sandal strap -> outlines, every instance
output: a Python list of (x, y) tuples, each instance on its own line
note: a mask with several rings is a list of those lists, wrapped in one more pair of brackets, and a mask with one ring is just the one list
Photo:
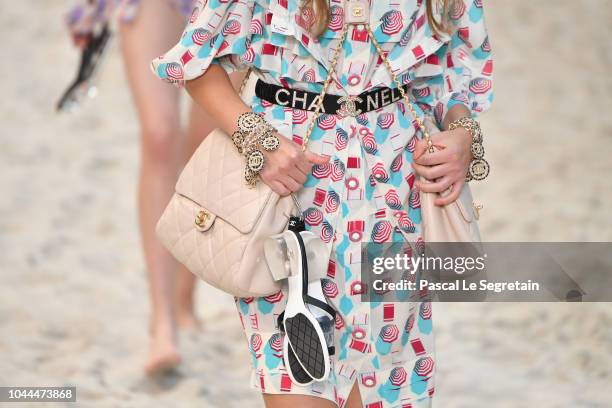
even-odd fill
[(329, 314), (333, 318), (331, 319), (335, 319), (336, 315), (336, 311), (330, 305), (325, 302), (321, 301), (321, 300), (305, 294), (304, 298), (304, 302), (310, 304), (323, 310)]

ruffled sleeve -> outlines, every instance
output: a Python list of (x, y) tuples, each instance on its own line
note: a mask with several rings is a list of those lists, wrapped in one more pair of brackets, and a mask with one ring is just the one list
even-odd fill
[(482, 0), (456, 0), (450, 12), (450, 19), (454, 27), (450, 40), (433, 55), (429, 58), (442, 66), (442, 76), (429, 78), (428, 85), (432, 90), (431, 94), (438, 96), (432, 101), (428, 101), (434, 109), (434, 116), (439, 126), (450, 108), (457, 104), (463, 104), (468, 108), (473, 116), (485, 111), (490, 107), (493, 99), (493, 84), (492, 80), (493, 66), (491, 48), (485, 23), (483, 9)]
[(247, 54), (250, 38), (250, 25), (254, 4), (253, 0), (199, 0), (196, 4), (179, 42), (163, 55), (152, 61), (152, 68), (154, 73), (167, 82), (181, 85), (186, 81), (194, 79), (205, 73), (211, 64), (220, 64), (229, 72), (243, 68), (244, 62), (243, 56)]

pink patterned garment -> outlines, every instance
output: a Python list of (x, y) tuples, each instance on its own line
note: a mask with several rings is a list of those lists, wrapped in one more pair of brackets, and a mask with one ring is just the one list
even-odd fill
[[(411, 166), (416, 141), (422, 136), (404, 101), (399, 101), (354, 117), (323, 113), (316, 121), (308, 146), (308, 150), (330, 157), (329, 164), (314, 166), (298, 196), (308, 229), (322, 238), (329, 251), (328, 271), (322, 286), (328, 301), (337, 312), (335, 331), (335, 348), (330, 379), (301, 387), (290, 380), (282, 358), (283, 334), (277, 325), (277, 317), (286, 308), (286, 289), (272, 296), (236, 299), (252, 361), (252, 385), (265, 393), (312, 395), (328, 399), (343, 408), (353, 385), (357, 382), (365, 408), (422, 408), (431, 406), (434, 389), (435, 366), (432, 307), (429, 302), (362, 302), (364, 283), (361, 273), (361, 244), (366, 243), (409, 242), (419, 252), (423, 245), (419, 191), (413, 187), (416, 177)], [(229, 72), (251, 67), (261, 80), (286, 87), (318, 92), (331, 67), (330, 57), (338, 46), (345, 15), (343, 0), (328, 0), (332, 17), (327, 31), (317, 39), (307, 29), (313, 15), (296, 0), (199, 0), (182, 35), (174, 47), (153, 62), (153, 70), (163, 80), (179, 85), (204, 74), (211, 64), (218, 64)], [(434, 36), (426, 15), (424, 0), (370, 0), (369, 25), (401, 82), (410, 86), (409, 93), (420, 116), (431, 116), (440, 122), (451, 107), (457, 104), (466, 106), (474, 117), (488, 109), (492, 102), (492, 55), (484, 17), (483, 0), (454, 0), (450, 16), (453, 32)], [(349, 29), (329, 93), (340, 95), (355, 95), (380, 87), (393, 87), (393, 82), (363, 27), (355, 26)], [(300, 108), (267, 102), (247, 92), (244, 101), (287, 138), (301, 144), (314, 113)], [(441, 10), (435, 10), (439, 21)]]

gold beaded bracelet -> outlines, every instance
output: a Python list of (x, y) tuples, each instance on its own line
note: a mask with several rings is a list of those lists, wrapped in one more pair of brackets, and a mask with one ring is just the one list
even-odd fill
[(263, 168), (265, 161), (264, 156), (260, 148), (267, 151), (273, 151), (279, 148), (280, 142), (275, 133), (275, 129), (260, 116), (253, 112), (245, 112), (239, 116), (237, 123), (238, 130), (232, 136), (233, 143), (237, 149), (246, 159), (245, 176), (245, 180), (249, 186), (254, 187), (258, 179), (259, 173)]
[(449, 130), (453, 130), (460, 127), (468, 131), (472, 138), (471, 151), (473, 158), (469, 165), (468, 172), (466, 175), (466, 181), (476, 180), (479, 181), (485, 179), (488, 175), (490, 171), (490, 165), (484, 158), (483, 135), (479, 123), (475, 120), (469, 117), (462, 117), (449, 124)]

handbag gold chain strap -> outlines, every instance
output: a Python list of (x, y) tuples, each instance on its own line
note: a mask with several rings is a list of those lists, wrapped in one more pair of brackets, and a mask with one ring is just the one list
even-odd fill
[(365, 24), (367, 31), (378, 53), (386, 67), (394, 83), (401, 95), (414, 118), (427, 143), (427, 152), (434, 153), (434, 146), (429, 134), (424, 124), (423, 120), (419, 117), (403, 87), (393, 70), (387, 57), (382, 50), (371, 29), (369, 24)]
[[(378, 53), (386, 67), (393, 81), (414, 118), (427, 143), (426, 151), (432, 154), (435, 150), (434, 145), (429, 133), (426, 128), (422, 119), (419, 117), (410, 100), (393, 70), (388, 59), (382, 50), (371, 29), (369, 24), (365, 24), (367, 31)], [(480, 211), (484, 205), (473, 202), (472, 203), (476, 219), (479, 219)]]
[[(394, 83), (401, 95), (414, 118), (426, 141), (427, 145), (427, 151), (433, 153), (435, 148), (423, 121), (419, 116), (413, 106), (409, 98), (393, 70), (387, 57), (381, 48), (372, 31), (369, 24), (365, 24), (369, 36), (373, 43), (378, 54), (385, 65)], [(349, 24), (345, 24), (335, 52), (333, 56), (329, 70), (316, 106), (312, 120), (303, 139), (302, 150), (306, 150), (306, 145), (311, 135), (322, 106), (324, 97), (334, 74), (338, 59), (344, 43), (348, 30)], [(292, 197), (300, 213), (302, 212), (296, 197), (292, 193)]]
[(303, 139), (302, 150), (305, 150), (315, 125), (317, 119), (320, 113), (323, 104), (323, 100), (327, 92), (330, 83), (335, 72), (336, 67), (348, 30), (348, 25), (345, 25), (333, 56), (326, 80), (324, 82), (322, 90), (318, 98), (314, 112), (312, 121), (310, 123), (306, 133)]
[[(433, 143), (423, 121), (419, 116), (414, 108), (410, 99), (403, 88), (402, 85), (394, 72), (388, 59), (374, 35), (369, 24), (363, 24), (366, 28), (369, 36), (373, 43), (378, 54), (385, 65), (394, 83), (401, 95), (414, 118), (427, 143), (427, 149), (430, 153), (434, 151)], [(308, 128), (303, 140), (302, 149), (304, 150), (313, 130), (321, 109), (323, 101), (335, 70), (340, 53), (348, 31), (349, 24), (345, 24), (337, 47), (333, 56), (327, 77), (325, 81), (315, 109), (313, 119)]]
[[(346, 24), (339, 41), (339, 44), (336, 49), (333, 56), (328, 74), (323, 84), (323, 87), (319, 96), (318, 97), (312, 120), (303, 139), (302, 146), (301, 145), (302, 151), (306, 151), (307, 144), (314, 129), (314, 126), (319, 115), (323, 104), (323, 100), (327, 92), (330, 83), (331, 83), (333, 74), (335, 71), (338, 59), (340, 55), (346, 35), (348, 31), (348, 26)], [(249, 68), (240, 86), (239, 94), (242, 94), (253, 68)], [(296, 196), (292, 192), (291, 196), (301, 216), (303, 212)]]
[[(312, 133), (323, 104), (323, 101), (336, 68), (337, 62), (345, 40), (348, 30), (348, 26), (346, 24), (342, 33), (337, 47), (334, 53), (328, 73), (328, 74), (325, 80), (314, 111), (312, 120), (310, 123), (302, 142), (302, 151), (305, 151), (309, 140)], [(293, 192), (291, 196), (297, 208), (301, 217), (303, 215), (303, 211), (296, 196)]]
[[(330, 84), (333, 78), (341, 51), (348, 32), (349, 24), (345, 24), (336, 48), (334, 52), (328, 72), (316, 104), (312, 119), (303, 138), (302, 147), (302, 151), (305, 151), (322, 107), (324, 98), (327, 93)], [(423, 120), (419, 117), (410, 100), (393, 70), (387, 57), (384, 53), (370, 28), (369, 24), (365, 24), (368, 34), (372, 41), (376, 49), (378, 54), (387, 68), (392, 79), (419, 127), (425, 138), (427, 143), (427, 148), (430, 153), (434, 151), (433, 143), (428, 132), (425, 127)], [(300, 214), (302, 214), (302, 210), (297, 199), (294, 194), (290, 194)], [(252, 70), (249, 69), (241, 86), (240, 91), (241, 93)]]

